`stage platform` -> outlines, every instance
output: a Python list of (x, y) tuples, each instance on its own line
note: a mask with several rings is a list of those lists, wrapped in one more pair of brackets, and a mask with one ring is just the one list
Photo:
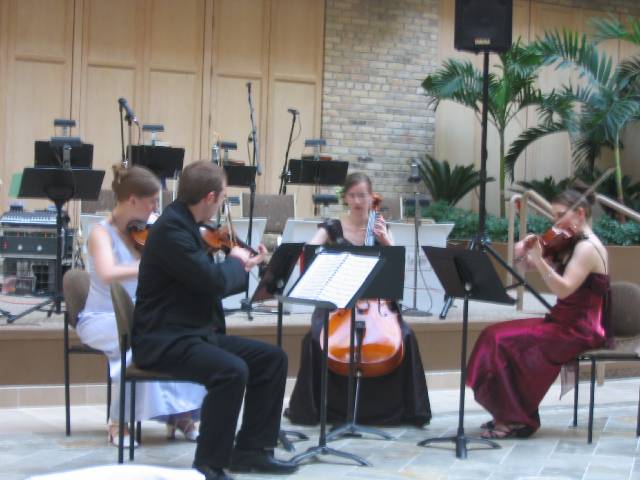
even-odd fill
[[(64, 405), (63, 350), (63, 316), (58, 314), (50, 317), (40, 312), (22, 318), (11, 324), (6, 324), (4, 319), (0, 319), (0, 407), (26, 407), (48, 405)], [(456, 388), (458, 381), (462, 311), (462, 301), (457, 299), (445, 320), (440, 320), (436, 311), (427, 317), (404, 317), (416, 333), (430, 389)], [(74, 405), (102, 403), (105, 398), (106, 367), (104, 357), (96, 355), (71, 356), (72, 401)], [(532, 295), (526, 294), (523, 312), (518, 312), (515, 307), (474, 302), (470, 303), (469, 351), (483, 328), (490, 324), (511, 319), (544, 315), (545, 309)], [(248, 320), (245, 312), (228, 313), (227, 322), (229, 334), (246, 336), (272, 343), (276, 342), (276, 313), (253, 312), (253, 321)], [(289, 356), (289, 377), (294, 378), (298, 371), (301, 341), (309, 328), (310, 314), (290, 314), (284, 316), (283, 345)], [(635, 362), (607, 366), (607, 376), (630, 376), (640, 372)], [(26, 303), (36, 299), (0, 296), (0, 307), (16, 312), (26, 307), (8, 301)], [(554, 301), (553, 296), (545, 296), (550, 303)], [(589, 369), (583, 368), (583, 374), (587, 374)]]

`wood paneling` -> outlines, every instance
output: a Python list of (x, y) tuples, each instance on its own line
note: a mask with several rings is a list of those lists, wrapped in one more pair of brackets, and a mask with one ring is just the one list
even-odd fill
[[(2, 9), (6, 31), (0, 38), (6, 42), (0, 47), (3, 51), (3, 75), (6, 80), (5, 101), (2, 113), (6, 136), (2, 145), (3, 183), (9, 187), (12, 174), (21, 172), (24, 167), (33, 165), (34, 155), (34, 140), (47, 138), (54, 134), (53, 118), (70, 117), (72, 60), (73, 22), (73, 0), (57, 0), (43, 3), (35, 0), (19, 1), (3, 1)], [(27, 207), (39, 206), (45, 203), (41, 201), (27, 201)], [(6, 205), (8, 188), (2, 192), (3, 204)]]
[[(231, 156), (247, 161), (247, 136), (250, 130), (246, 83), (251, 81), (255, 117), (259, 135), (260, 155), (266, 173), (259, 180), (259, 190), (271, 194), (279, 188), (270, 157), (272, 152), (284, 151), (287, 109), (294, 104), (306, 115), (305, 136), (319, 136), (320, 126), (324, 5), (314, 0), (294, 1), (266, 0), (48, 0), (0, 0), (0, 158), (3, 182), (8, 186), (11, 174), (33, 163), (33, 140), (53, 136), (52, 120), (58, 117), (74, 117), (79, 127), (73, 132), (94, 145), (94, 167), (108, 171), (102, 188), (109, 188), (112, 164), (120, 162), (121, 144), (118, 98), (125, 97), (142, 123), (164, 123), (166, 132), (161, 138), (186, 149), (185, 162), (209, 157), (214, 132), (220, 132), (220, 138), (237, 142), (240, 149)], [(284, 123), (272, 129), (268, 124), (273, 108), (283, 109)], [(139, 130), (134, 126), (132, 140), (137, 143)], [(6, 187), (1, 202), (6, 207)]]
[[(305, 139), (320, 137), (323, 39), (323, 3), (312, 0), (274, 0), (272, 9), (269, 96), (270, 94), (267, 147), (267, 158), (262, 183), (265, 193), (277, 193), (291, 125), (291, 114), (286, 111), (292, 107), (298, 110), (301, 129), (294, 133), (298, 134), (297, 140), (291, 147), (289, 158), (301, 158)], [(312, 196), (314, 189), (309, 186), (288, 188), (288, 193), (293, 193), (296, 197), (297, 216), (311, 216), (313, 211)]]

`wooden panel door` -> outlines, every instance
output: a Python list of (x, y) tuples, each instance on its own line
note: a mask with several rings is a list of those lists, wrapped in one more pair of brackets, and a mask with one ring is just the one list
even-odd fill
[[(3, 100), (3, 130), (6, 135), (2, 144), (2, 180), (5, 187), (2, 191), (2, 202), (6, 209), (8, 189), (12, 175), (34, 164), (34, 139), (47, 139), (54, 134), (53, 122), (54, 118), (69, 118), (71, 98), (72, 52), (73, 28), (73, 0), (54, 0), (43, 2), (36, 0), (5, 0), (1, 7), (3, 31), (2, 77), (5, 81), (2, 86)], [(44, 201), (25, 201), (26, 207), (31, 208), (49, 203)]]
[[(141, 100), (142, 82), (142, 56), (143, 52), (145, 0), (115, 0), (108, 2), (100, 0), (85, 0), (82, 11), (81, 60), (81, 92), (78, 100), (80, 115), (80, 130), (83, 140), (94, 145), (94, 168), (107, 170), (102, 189), (110, 189), (112, 177), (112, 166), (120, 163), (122, 156), (121, 121), (118, 99), (124, 97), (136, 114), (142, 118)], [(124, 143), (128, 142), (128, 130), (125, 122), (124, 127)], [(138, 133), (134, 126), (132, 130), (133, 144), (137, 139)]]
[(144, 84), (142, 112), (146, 123), (162, 123), (165, 127), (164, 139), (170, 141), (172, 145), (185, 148), (185, 163), (201, 158), (200, 145), (200, 132), (202, 116), (202, 90), (205, 19), (205, 0), (182, 0), (178, 2), (171, 0), (147, 0), (145, 38), (145, 59), (143, 68)]
[[(269, 99), (267, 151), (264, 174), (260, 184), (266, 193), (277, 193), (293, 117), (287, 110), (292, 107), (300, 111), (298, 127), (294, 133), (296, 140), (292, 145), (288, 158), (300, 158), (304, 147), (304, 139), (319, 138), (321, 129), (322, 74), (324, 11), (323, 3), (312, 0), (274, 0), (272, 5), (271, 22), (271, 41), (269, 69)], [(312, 196), (315, 187), (307, 186), (289, 186), (286, 193), (293, 193), (296, 198), (296, 216), (310, 217), (313, 212)]]

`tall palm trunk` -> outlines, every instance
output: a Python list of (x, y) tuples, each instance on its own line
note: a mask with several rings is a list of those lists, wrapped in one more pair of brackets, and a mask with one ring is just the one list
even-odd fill
[(504, 138), (505, 134), (504, 130), (499, 131), (499, 156), (500, 160), (499, 169), (499, 185), (500, 193), (499, 197), (500, 205), (500, 217), (503, 218), (505, 217), (505, 201), (506, 203), (505, 193), (505, 142)]
[[(624, 197), (622, 185), (622, 175), (620, 154), (619, 135), (620, 134), (616, 134), (614, 150), (615, 172), (615, 178), (618, 201), (619, 203), (624, 205)], [(625, 216), (620, 212), (618, 216), (621, 223), (625, 221)]]

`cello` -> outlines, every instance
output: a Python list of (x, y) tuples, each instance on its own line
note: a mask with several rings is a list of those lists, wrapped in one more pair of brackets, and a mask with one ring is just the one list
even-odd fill
[[(364, 334), (356, 335), (356, 343), (354, 347), (359, 353), (356, 368), (362, 377), (374, 377), (386, 375), (396, 369), (402, 362), (404, 355), (404, 348), (398, 312), (393, 303), (383, 299), (362, 299), (357, 302), (355, 308), (357, 330)], [(349, 376), (350, 359), (351, 321), (352, 309), (338, 309), (332, 313), (329, 319), (328, 330), (329, 335), (328, 342), (328, 366), (334, 373), (345, 376)], [(382, 198), (375, 193), (365, 233), (365, 246), (373, 246), (375, 241), (374, 228)], [(321, 332), (319, 338), (325, 333)]]

